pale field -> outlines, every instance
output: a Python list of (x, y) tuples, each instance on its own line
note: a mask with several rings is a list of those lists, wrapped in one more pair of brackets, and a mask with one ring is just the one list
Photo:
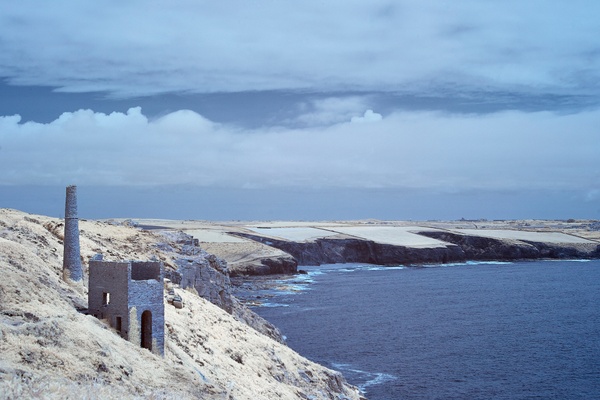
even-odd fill
[(336, 222), (318, 221), (267, 221), (265, 222), (252, 222), (244, 223), (247, 227), (252, 228), (259, 228), (263, 227), (268, 228), (290, 228), (313, 227), (343, 226), (347, 224), (351, 224), (353, 222), (334, 221)]
[(313, 227), (292, 227), (270, 228), (256, 227), (258, 228), (250, 228), (250, 230), (265, 236), (277, 237), (292, 241), (304, 241), (338, 235), (338, 233), (328, 230), (320, 229)]
[(230, 235), (224, 232), (216, 230), (202, 229), (191, 229), (189, 230), (185, 230), (185, 234), (186, 233), (192, 236), (197, 239), (202, 243), (246, 243), (250, 241), (236, 236)]
[(413, 233), (413, 231), (418, 231), (426, 229), (418, 226), (349, 226), (347, 227), (331, 228), (336, 232), (369, 240), (380, 243), (413, 247), (425, 248), (434, 247), (444, 247), (448, 244), (445, 242)]
[(453, 231), (470, 235), (487, 237), (491, 238), (506, 239), (530, 241), (536, 242), (557, 243), (594, 243), (593, 241), (564, 233), (558, 232), (536, 232), (517, 230), (499, 230), (477, 229), (454, 229)]
[(189, 220), (143, 219), (134, 221), (143, 225), (158, 226), (185, 231), (199, 240), (202, 247), (232, 263), (247, 263), (270, 257), (280, 257), (281, 253), (269, 246), (241, 238), (231, 233), (255, 234), (267, 238), (271, 237), (294, 242), (303, 242), (340, 235), (354, 237), (379, 243), (418, 248), (435, 248), (449, 245), (439, 240), (422, 236), (415, 232), (431, 230), (442, 230), (475, 236), (514, 240), (523, 240), (552, 243), (577, 244), (594, 243), (600, 241), (600, 230), (589, 227), (598, 221), (590, 220), (578, 220), (573, 222), (546, 220), (522, 220), (426, 221), (388, 221), (368, 220), (346, 221), (228, 221), (224, 222)]

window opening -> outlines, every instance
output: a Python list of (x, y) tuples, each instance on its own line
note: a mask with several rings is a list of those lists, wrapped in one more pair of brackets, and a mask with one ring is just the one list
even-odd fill
[(110, 293), (108, 292), (104, 292), (103, 295), (103, 306), (109, 305), (110, 303)]

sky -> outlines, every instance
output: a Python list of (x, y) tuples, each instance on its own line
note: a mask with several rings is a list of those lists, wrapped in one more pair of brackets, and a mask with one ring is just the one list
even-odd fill
[(594, 0), (552, 1), (542, 0), (382, 1), (346, 0), (287, 2), (273, 0), (243, 1), (40, 1), (1, 2), (0, 7), (0, 207), (61, 216), (65, 185), (79, 185), (81, 213), (89, 218), (128, 217), (210, 219), (454, 219), (579, 218), (600, 219), (600, 3)]

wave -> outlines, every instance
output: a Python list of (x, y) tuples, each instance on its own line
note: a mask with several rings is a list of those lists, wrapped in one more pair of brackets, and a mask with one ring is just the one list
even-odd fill
[(341, 372), (345, 375), (351, 374), (356, 376), (356, 381), (365, 381), (358, 385), (359, 390), (364, 393), (365, 393), (368, 387), (381, 384), (392, 381), (398, 379), (398, 377), (387, 373), (379, 372), (373, 372), (365, 371), (357, 369), (350, 364), (338, 363), (331, 363), (333, 369), (337, 370)]
[(273, 281), (272, 287), (270, 290), (278, 291), (278, 294), (292, 294), (309, 290), (311, 290), (310, 284), (314, 283), (314, 279), (307, 275), (299, 275), (292, 278), (284, 279), (277, 280)]
[(346, 273), (366, 270), (369, 271), (379, 271), (398, 270), (405, 269), (408, 267), (401, 265), (388, 266), (371, 264), (353, 263), (341, 263), (339, 264), (324, 264), (318, 267), (313, 267), (305, 268), (309, 276), (316, 276), (334, 272)]
[[(259, 290), (259, 292), (268, 293), (267, 297), (294, 295), (313, 290), (315, 284), (319, 282), (319, 276), (334, 273), (344, 274), (365, 271), (395, 271), (416, 268), (435, 268), (486, 265), (510, 265), (516, 263), (511, 261), (466, 261), (462, 262), (458, 262), (417, 265), (401, 265), (389, 266), (359, 263), (331, 264), (325, 264), (318, 266), (303, 266), (302, 268), (306, 273), (273, 280), (269, 288), (265, 290)], [(250, 305), (253, 307), (289, 307), (289, 304), (277, 303), (259, 303)], [(555, 261), (587, 262), (592, 260), (581, 259), (579, 260), (557, 260)]]
[(456, 266), (479, 265), (509, 265), (514, 263), (510, 261), (465, 261), (463, 262), (455, 262), (439, 264), (427, 264), (422, 267), (430, 267), (428, 268), (437, 267), (451, 267)]
[(379, 271), (396, 270), (400, 270), (408, 268), (404, 266), (372, 266), (374, 267), (369, 267), (365, 268), (366, 270), (371, 271)]
[(289, 304), (279, 303), (263, 302), (265, 303), (260, 303), (252, 306), (255, 307), (266, 307), (270, 308), (277, 307), (289, 307)]

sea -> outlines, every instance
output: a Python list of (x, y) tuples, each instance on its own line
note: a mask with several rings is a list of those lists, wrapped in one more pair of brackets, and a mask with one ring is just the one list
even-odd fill
[(238, 293), (259, 314), (280, 328), (290, 347), (311, 360), (341, 372), (351, 384), (358, 386), (368, 399), (600, 399), (600, 260), (560, 260), (556, 261), (480, 262), (418, 266), (380, 266), (361, 264), (337, 264), (302, 268), (306, 274), (248, 279), (238, 288)]

